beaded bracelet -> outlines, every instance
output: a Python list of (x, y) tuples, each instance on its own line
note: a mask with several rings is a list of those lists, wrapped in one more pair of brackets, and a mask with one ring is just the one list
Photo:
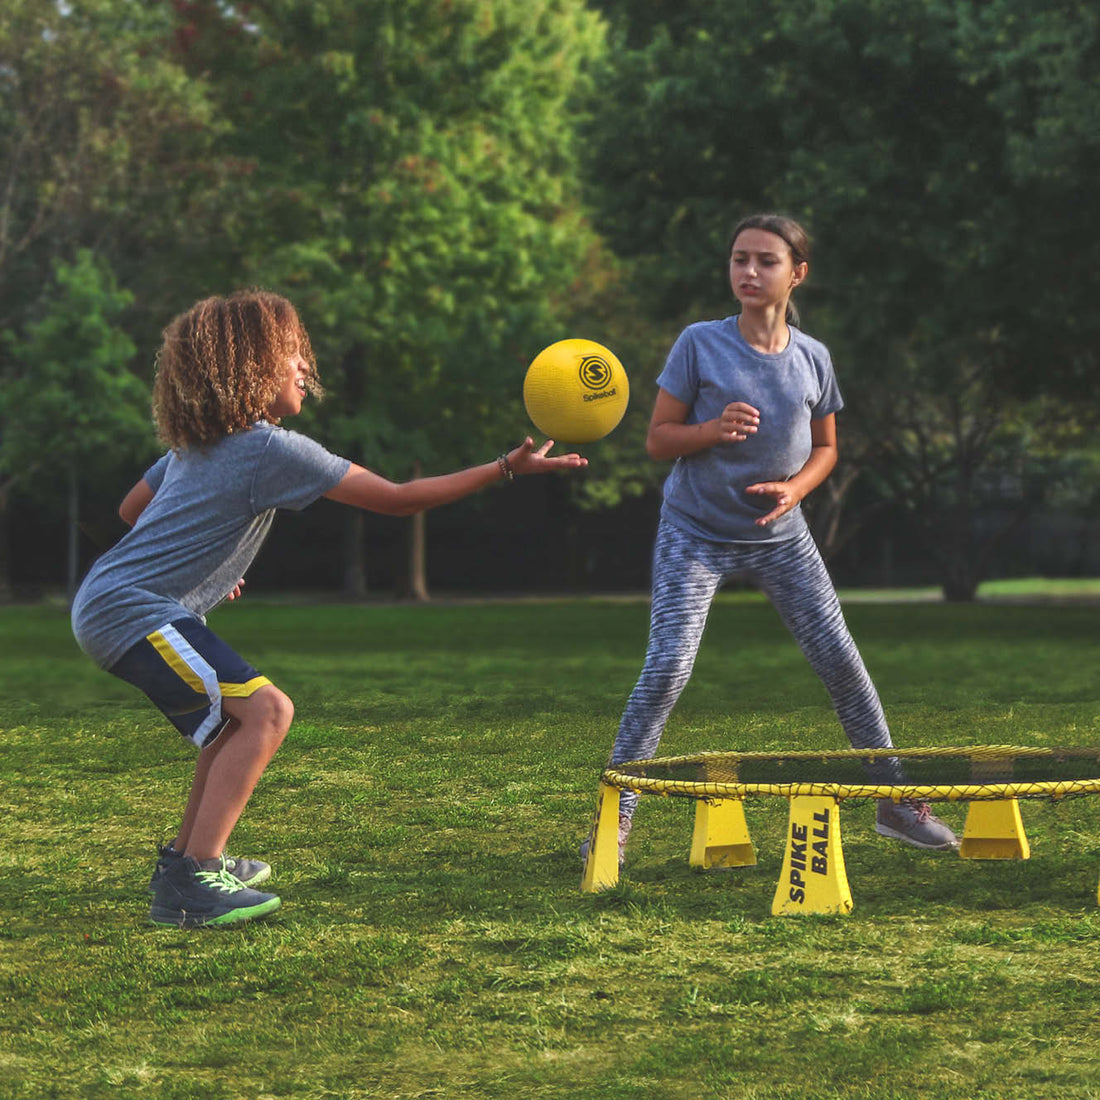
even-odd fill
[(515, 478), (515, 474), (506, 454), (502, 453), (497, 457), (497, 462), (503, 477), (507, 480), (512, 482)]

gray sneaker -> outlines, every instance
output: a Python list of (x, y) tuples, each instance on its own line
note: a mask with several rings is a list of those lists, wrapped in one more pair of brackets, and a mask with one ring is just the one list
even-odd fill
[[(625, 846), (632, 827), (632, 817), (620, 813), (618, 820), (618, 847), (619, 867), (623, 866), (625, 858)], [(579, 851), (582, 863), (586, 862), (593, 837), (591, 833), (581, 844)]]
[(235, 923), (264, 916), (279, 908), (281, 901), (278, 896), (249, 889), (227, 871), (224, 856), (219, 860), (217, 868), (210, 868), (189, 857), (183, 857), (170, 861), (157, 880), (150, 911), (150, 921), (160, 925), (187, 928)]
[(958, 839), (948, 826), (932, 814), (929, 803), (912, 800), (903, 800), (897, 803), (890, 799), (879, 799), (877, 803), (875, 831), (880, 835), (894, 839), (918, 848), (932, 850), (952, 850), (958, 848)]
[[(265, 882), (271, 875), (271, 867), (265, 862), (229, 856), (225, 856), (225, 866), (229, 873), (239, 880), (243, 885), (253, 887)], [(158, 858), (148, 888), (149, 893), (154, 893), (159, 878), (164, 874), (166, 868), (173, 862), (185, 858), (182, 853), (173, 848), (169, 843), (158, 848)]]

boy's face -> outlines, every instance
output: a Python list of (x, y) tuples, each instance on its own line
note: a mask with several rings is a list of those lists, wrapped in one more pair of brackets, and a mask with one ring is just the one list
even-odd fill
[(283, 382), (274, 400), (268, 410), (270, 416), (275, 420), (300, 413), (307, 390), (306, 381), (312, 370), (311, 366), (301, 355), (296, 347), (287, 360), (286, 372)]

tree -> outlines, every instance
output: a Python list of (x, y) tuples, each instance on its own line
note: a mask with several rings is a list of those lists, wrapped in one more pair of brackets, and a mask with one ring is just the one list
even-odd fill
[(72, 599), (78, 576), (77, 539), (81, 482), (115, 466), (120, 456), (137, 451), (149, 435), (149, 390), (128, 370), (136, 345), (115, 322), (134, 299), (129, 292), (119, 289), (111, 271), (88, 250), (81, 250), (72, 264), (56, 262), (53, 283), (45, 299), (41, 317), (27, 325), (23, 334), (5, 332), (5, 350), (20, 371), (0, 390), (0, 417), (7, 427), (0, 439), (0, 478), (6, 492), (16, 471), (33, 472), (39, 482), (64, 477), (68, 514), (67, 592)]
[[(595, 165), (618, 181), (603, 197), (598, 224), (622, 253), (636, 258), (654, 302), (672, 317), (726, 311), (725, 235), (739, 214), (753, 208), (781, 208), (810, 223), (820, 256), (803, 299), (814, 330), (834, 349), (846, 395), (845, 454), (871, 462), (918, 465), (926, 442), (910, 425), (917, 407), (936, 425), (958, 424), (937, 467), (939, 494), (949, 491), (956, 523), (979, 503), (973, 489), (1004, 448), (990, 445), (1019, 424), (1010, 414), (1020, 401), (1052, 396), (1079, 403), (1095, 367), (1098, 324), (1092, 303), (1100, 217), (1086, 190), (1100, 160), (1100, 134), (1093, 123), (1100, 99), (1094, 75), (1100, 44), (1097, 12), (1071, 1), (973, 0), (799, 0), (774, 8), (709, 0), (690, 0), (661, 23), (627, 5), (609, 4), (623, 39), (639, 41), (606, 76), (603, 101), (613, 105), (594, 124)], [(954, 598), (971, 596), (985, 551), (967, 517), (967, 536), (950, 540), (953, 564), (942, 575)], [(935, 508), (924, 515), (931, 535), (945, 520)], [(907, 479), (883, 475), (877, 484), (900, 489)]]
[[(140, 274), (147, 294), (165, 280), (164, 268), (178, 271), (188, 257), (207, 246), (215, 234), (202, 223), (225, 165), (210, 158), (209, 139), (220, 127), (200, 82), (193, 82), (165, 50), (164, 39), (170, 28), (167, 5), (148, 5), (135, 0), (83, 0), (78, 4), (60, 4), (52, 0), (26, 0), (0, 8), (0, 303), (0, 325), (10, 324), (34, 303), (35, 289), (47, 280), (53, 258), (73, 255), (77, 248), (88, 246), (126, 276)], [(159, 248), (175, 246), (173, 261), (165, 263)]]
[[(278, 0), (245, 10), (200, 0), (178, 5), (184, 37), (183, 62), (210, 80), (232, 125), (232, 151), (251, 165), (252, 204), (238, 215), (242, 237), (253, 249), (241, 262), (254, 279), (284, 289), (297, 302), (318, 349), (332, 399), (316, 416), (322, 435), (343, 454), (397, 478), (496, 454), (524, 428), (519, 398), (524, 366), (544, 344), (557, 337), (561, 306), (593, 240), (581, 210), (572, 112), (585, 90), (585, 71), (602, 56), (602, 26), (580, 0), (375, 0), (371, 2)], [(362, 559), (362, 547), (352, 538), (350, 576)], [(411, 588), (424, 596), (425, 577), (412, 577)]]
[[(0, 384), (7, 412), (0, 410), (0, 454), (23, 454), (20, 463), (7, 462), (0, 477), (0, 546), (7, 546), (7, 504), (12, 490), (37, 488), (30, 481), (48, 468), (31, 453), (11, 393), (33, 394), (38, 362), (14, 357), (13, 348), (54, 313), (53, 277), (85, 249), (96, 255), (100, 271), (142, 291), (127, 314), (126, 324), (148, 350), (183, 285), (202, 282), (200, 273), (217, 266), (225, 180), (233, 178), (232, 166), (208, 155), (211, 137), (220, 127), (201, 86), (168, 56), (164, 42), (170, 28), (167, 6), (131, 0), (85, 0), (70, 4), (47, 0), (0, 4), (0, 331), (10, 330), (15, 339), (0, 342)], [(90, 267), (77, 259), (72, 278), (83, 284), (91, 280)], [(0, 593), (9, 589), (5, 556), (0, 552)]]

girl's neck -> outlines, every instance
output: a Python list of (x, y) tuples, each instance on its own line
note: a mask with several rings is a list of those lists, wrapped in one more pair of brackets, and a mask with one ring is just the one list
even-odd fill
[(753, 349), (765, 354), (776, 354), (785, 350), (790, 340), (790, 332), (785, 318), (786, 306), (785, 301), (781, 306), (768, 308), (761, 311), (743, 309), (737, 320), (738, 327), (742, 337)]

